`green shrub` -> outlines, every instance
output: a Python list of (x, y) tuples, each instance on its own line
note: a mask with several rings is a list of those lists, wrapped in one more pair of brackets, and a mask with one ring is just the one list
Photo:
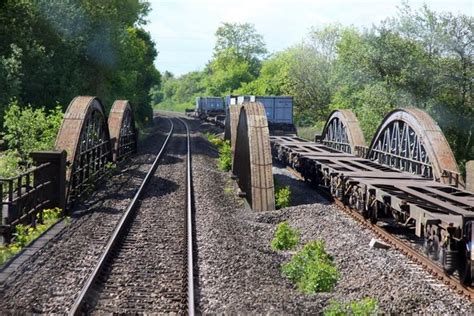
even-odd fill
[(211, 143), (219, 148), (223, 145), (225, 141), (216, 135), (211, 133), (207, 133), (205, 134), (209, 142), (211, 142)]
[(13, 101), (9, 106), (5, 113), (4, 119), (5, 139), (8, 145), (9, 149), (17, 152), (21, 160), (25, 163), (29, 158), (29, 152), (36, 150), (48, 150), (53, 149), (54, 145), (63, 117), (63, 113), (59, 104), (55, 109), (48, 112), (43, 108), (34, 109), (30, 106), (21, 108), (17, 101)]
[(275, 232), (274, 237), (271, 243), (271, 248), (274, 250), (287, 250), (292, 249), (298, 244), (299, 240), (299, 230), (291, 228), (287, 221), (285, 221), (278, 224)]
[(336, 301), (332, 300), (329, 305), (324, 311), (325, 316), (353, 315), (360, 316), (373, 315), (377, 315), (378, 305), (377, 300), (372, 298), (365, 298), (358, 301), (352, 301), (348, 303), (343, 303)]
[(219, 155), (218, 164), (219, 168), (223, 171), (230, 171), (232, 167), (232, 155), (231, 146), (229, 141), (224, 141), (222, 145), (219, 148)]
[(284, 275), (297, 285), (298, 289), (304, 293), (327, 292), (332, 290), (340, 275), (332, 261), (332, 259), (326, 252), (324, 248), (324, 241), (319, 240), (308, 243), (297, 253), (293, 256), (290, 262), (282, 266), (282, 271)]
[(291, 197), (291, 191), (289, 186), (275, 186), (275, 205), (277, 209), (288, 207), (290, 205)]
[(230, 142), (222, 139), (214, 134), (210, 133), (206, 133), (205, 135), (209, 142), (216, 146), (218, 148), (219, 156), (218, 161), (218, 165), (219, 169), (226, 172), (231, 170), (232, 166), (232, 154)]
[[(20, 172), (21, 174), (21, 169), (19, 168), (20, 158), (16, 151), (8, 150), (0, 154), (0, 177), (2, 177), (7, 178), (17, 176)], [(6, 190), (6, 185), (5, 188)]]

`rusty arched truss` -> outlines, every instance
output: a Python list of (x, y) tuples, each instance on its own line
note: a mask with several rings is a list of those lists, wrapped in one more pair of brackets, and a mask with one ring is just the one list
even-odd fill
[(407, 108), (394, 110), (387, 115), (378, 129), (372, 141), (368, 151), (367, 158), (396, 169), (405, 171), (438, 181), (444, 183), (458, 185), (460, 181), (459, 170), (456, 161), (449, 145), (445, 137), (437, 123), (424, 110), (413, 108)]
[(55, 146), (57, 150), (65, 150), (67, 153), (68, 168), (66, 174), (68, 200), (71, 201), (79, 197), (86, 191), (100, 178), (104, 175), (107, 163), (112, 162), (112, 155), (108, 125), (103, 105), (98, 98), (90, 96), (78, 96), (72, 100), (65, 114), (56, 142)]
[(115, 161), (120, 161), (127, 157), (131, 154), (136, 152), (137, 146), (137, 132), (135, 126), (134, 116), (132, 108), (128, 100), (116, 100), (113, 104), (109, 115), (108, 124), (110, 135), (112, 141), (113, 159)]
[(353, 112), (348, 109), (344, 109), (340, 110), (336, 110), (331, 113), (324, 127), (321, 137), (321, 142), (326, 145), (335, 149), (348, 153), (355, 154), (359, 148), (364, 148), (366, 145), (364, 136), (360, 127), (359, 122)]
[(264, 107), (260, 102), (255, 103), (245, 103), (241, 106), (233, 109), (240, 109), (235, 135), (235, 149), (233, 163), (233, 174), (237, 176), (237, 181), (241, 190), (245, 193), (246, 198), (253, 210), (260, 211), (267, 211), (275, 209), (274, 188), (272, 166), (272, 160), (269, 135), (268, 124)]

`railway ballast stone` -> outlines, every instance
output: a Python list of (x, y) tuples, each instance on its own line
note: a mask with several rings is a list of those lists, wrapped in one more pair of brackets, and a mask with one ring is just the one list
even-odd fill
[[(376, 298), (379, 305), (379, 313), (400, 314), (474, 314), (473, 305), (449, 289), (393, 248), (384, 249), (366, 247), (375, 235), (345, 214), (304, 183), (293, 178), (287, 170), (274, 167), (274, 174), (279, 185), (291, 185), (292, 207), (270, 212), (254, 212), (246, 208), (231, 190), (233, 186), (229, 174), (218, 171), (216, 167), (216, 153), (204, 149), (210, 145), (202, 138), (195, 137), (194, 142), (193, 170), (196, 212), (197, 252), (199, 295), (197, 300), (200, 313), (228, 313), (251, 314), (267, 313), (290, 314), (321, 314), (332, 300), (347, 302), (368, 297)], [(301, 240), (297, 250), (310, 241), (320, 239), (325, 241), (327, 251), (332, 256), (341, 276), (333, 292), (308, 295), (300, 293), (293, 284), (282, 275), (280, 266), (290, 260), (291, 252), (274, 252), (270, 246), (277, 223), (287, 220), (291, 227), (300, 230)], [(200, 128), (203, 133), (209, 125), (204, 123)]]

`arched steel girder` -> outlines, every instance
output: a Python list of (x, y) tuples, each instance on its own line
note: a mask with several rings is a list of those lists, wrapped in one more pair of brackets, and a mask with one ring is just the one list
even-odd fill
[(72, 100), (65, 113), (63, 121), (56, 140), (55, 148), (58, 150), (65, 150), (67, 153), (68, 168), (66, 174), (68, 200), (74, 199), (79, 196), (104, 174), (106, 164), (112, 160), (112, 156), (109, 131), (107, 124), (107, 120), (103, 106), (98, 98), (90, 96), (78, 96)]
[(340, 110), (336, 110), (331, 113), (324, 127), (321, 138), (321, 142), (328, 146), (341, 151), (354, 154), (356, 153), (356, 148), (361, 147), (362, 148), (366, 146), (365, 139), (358, 120), (352, 111), (348, 109), (344, 109)]
[(236, 130), (231, 136), (235, 136), (235, 148), (232, 168), (233, 174), (237, 176), (237, 181), (241, 190), (245, 193), (246, 198), (253, 210), (260, 211), (265, 211), (274, 210), (275, 205), (273, 175), (272, 170), (272, 160), (268, 124), (264, 107), (260, 102), (250, 102), (243, 104), (240, 108)]
[(113, 139), (113, 161), (121, 160), (132, 153), (136, 152), (137, 146), (137, 134), (135, 126), (134, 116), (132, 108), (128, 100), (116, 100), (112, 106), (109, 116), (108, 123), (109, 130), (111, 139)]
[(443, 183), (452, 184), (451, 174), (459, 175), (459, 169), (450, 147), (443, 133), (437, 123), (432, 119), (430, 115), (421, 109), (411, 108), (393, 110), (385, 117), (382, 123), (379, 127), (372, 141), (368, 151), (367, 158), (397, 169), (420, 175)]

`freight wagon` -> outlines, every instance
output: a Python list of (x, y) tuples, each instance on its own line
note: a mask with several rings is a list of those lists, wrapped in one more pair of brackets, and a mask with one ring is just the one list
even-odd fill
[(290, 96), (263, 96), (246, 95), (242, 96), (229, 96), (229, 105), (233, 102), (237, 104), (242, 104), (245, 102), (258, 102), (262, 103), (265, 109), (270, 131), (273, 134), (296, 134), (296, 129), (293, 123), (293, 98)]
[(224, 115), (225, 111), (224, 105), (223, 98), (219, 97), (196, 97), (196, 107), (195, 112), (200, 118), (214, 117), (217, 115)]

